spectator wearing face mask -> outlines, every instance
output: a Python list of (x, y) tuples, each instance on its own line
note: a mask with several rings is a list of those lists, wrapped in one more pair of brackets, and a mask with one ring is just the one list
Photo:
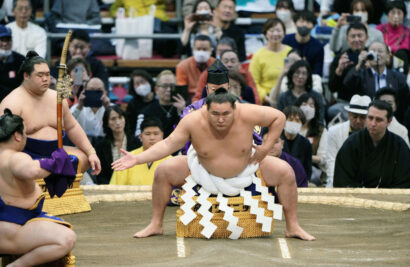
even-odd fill
[(295, 106), (287, 106), (283, 111), (286, 117), (286, 122), (282, 136), (285, 142), (284, 143), (283, 151), (291, 155), (299, 160), (302, 164), (309, 180), (311, 176), (312, 172), (312, 146), (308, 139), (299, 134), (301, 130), (302, 125), (306, 123), (306, 119), (304, 114), (302, 110)]
[(134, 134), (136, 129), (137, 121), (137, 117), (140, 113), (143, 108), (151, 104), (155, 100), (155, 96), (154, 89), (155, 84), (152, 78), (146, 71), (142, 70), (134, 70), (130, 76), (130, 80), (128, 88), (128, 94), (132, 96), (132, 100), (128, 103), (126, 111), (126, 119), (130, 133)]
[(178, 63), (176, 67), (176, 73), (177, 85), (184, 85), (188, 86), (188, 96), (190, 100), (195, 94), (200, 74), (215, 62), (215, 58), (211, 57), (212, 49), (212, 42), (209, 36), (203, 35), (197, 35), (195, 39), (193, 47), (193, 56), (190, 57)]
[(25, 58), (20, 54), (16, 52), (12, 51), (12, 33), (10, 29), (2, 25), (0, 27), (0, 103), (11, 91), (19, 86), (23, 80), (23, 76), (19, 72), (20, 67), (23, 62)]
[(106, 108), (110, 106), (110, 100), (108, 97), (102, 80), (98, 78), (93, 78), (88, 81), (85, 87), (82, 91), (79, 96), (78, 103), (72, 106), (70, 110), (72, 114), (84, 130), (92, 145), (95, 146), (101, 141), (104, 135), (102, 119)]
[(339, 19), (335, 27), (332, 32), (332, 36), (330, 42), (330, 48), (334, 53), (338, 53), (347, 51), (350, 47), (347, 41), (347, 31), (349, 24), (347, 17), (351, 15), (357, 16), (361, 18), (360, 22), (366, 26), (368, 38), (365, 45), (367, 47), (375, 41), (383, 42), (383, 36), (380, 31), (372, 27), (368, 27), (368, 19), (371, 15), (373, 11), (373, 6), (370, 0), (353, 0), (351, 7), (351, 14), (347, 13), (343, 13)]
[(292, 34), (296, 33), (296, 28), (295, 24), (292, 19), (293, 16), (295, 12), (294, 7), (292, 0), (278, 0), (276, 4), (276, 17), (282, 21), (285, 25), (287, 34)]
[(326, 181), (326, 163), (327, 135), (327, 130), (322, 124), (320, 120), (319, 110), (319, 106), (318, 102), (315, 97), (308, 94), (303, 94), (296, 100), (295, 105), (301, 109), (304, 114), (306, 119), (305, 123), (301, 126), (300, 134), (308, 139), (312, 145), (312, 172), (311, 181), (317, 185), (323, 185)]
[(284, 39), (283, 38), (283, 43), (301, 51), (303, 57), (308, 61), (313, 73), (316, 74), (322, 75), (323, 66), (324, 58), (324, 51), (323, 46), (321, 42), (310, 35), (310, 34), (316, 23), (316, 18), (313, 12), (309, 11), (302, 11), (296, 13), (293, 19), (297, 28), (297, 32), (293, 34), (286, 35)]

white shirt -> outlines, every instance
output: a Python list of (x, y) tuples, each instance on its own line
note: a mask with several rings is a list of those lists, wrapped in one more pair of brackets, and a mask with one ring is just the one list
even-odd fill
[(393, 116), (392, 120), (389, 126), (388, 125), (388, 130), (393, 133), (403, 138), (407, 145), (410, 147), (408, 135), (408, 131), (406, 127), (398, 122), (394, 116)]
[(373, 74), (375, 82), (375, 92), (376, 92), (381, 88), (382, 88), (386, 87), (387, 83), (386, 76), (387, 78), (387, 68), (384, 69), (383, 73), (379, 75), (372, 67), (371, 70)]
[(92, 137), (104, 136), (103, 127), (103, 121), (102, 121), (105, 110), (105, 107), (103, 106), (98, 109), (96, 113), (94, 113), (90, 107), (83, 107), (82, 110), (77, 109), (78, 104), (74, 104), (70, 109), (72, 115), (76, 118), (78, 122), (85, 132), (87, 136), (94, 136)]
[(28, 51), (33, 50), (38, 53), (41, 57), (45, 58), (46, 54), (47, 44), (47, 36), (45, 30), (39, 26), (29, 21), (27, 27), (23, 29), (18, 26), (16, 22), (12, 22), (6, 25), (8, 27), (12, 30), (12, 50), (24, 55), (25, 57)]

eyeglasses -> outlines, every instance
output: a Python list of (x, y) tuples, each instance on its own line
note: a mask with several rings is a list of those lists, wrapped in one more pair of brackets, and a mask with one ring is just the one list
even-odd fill
[(167, 83), (163, 84), (158, 84), (157, 86), (164, 89), (168, 88), (172, 89), (171, 90), (175, 88), (176, 84), (172, 83)]
[(305, 72), (298, 71), (294, 73), (295, 76), (299, 76), (306, 77), (309, 75), (307, 74), (309, 73)]

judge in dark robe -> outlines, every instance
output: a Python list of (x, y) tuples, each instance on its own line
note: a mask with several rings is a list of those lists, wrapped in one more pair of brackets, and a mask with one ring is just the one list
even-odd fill
[(410, 151), (404, 140), (399, 136), (386, 130), (392, 119), (392, 108), (388, 103), (380, 100), (376, 100), (369, 105), (366, 123), (366, 128), (351, 135), (345, 142), (337, 154), (334, 177), (334, 187), (358, 187), (381, 188), (410, 188)]

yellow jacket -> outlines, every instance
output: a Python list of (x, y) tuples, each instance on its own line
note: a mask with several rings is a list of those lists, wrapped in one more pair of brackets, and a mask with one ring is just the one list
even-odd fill
[(170, 19), (169, 18), (166, 12), (166, 6), (167, 0), (115, 0), (115, 2), (111, 5), (110, 10), (110, 16), (115, 17), (118, 8), (123, 7), (124, 7), (126, 12), (125, 14), (128, 16), (128, 12), (131, 7), (134, 7), (135, 11), (137, 12), (138, 16), (148, 15), (149, 13), (149, 9), (151, 5), (155, 5), (156, 7), (155, 17), (163, 21), (167, 21)]
[[(155, 171), (159, 164), (163, 161), (171, 157), (171, 155), (160, 160), (153, 162), (150, 167), (146, 164), (137, 165), (129, 169), (122, 171), (114, 171), (109, 184), (116, 185), (152, 185)], [(130, 152), (134, 155), (136, 155), (143, 152), (143, 148), (141, 147)]]

